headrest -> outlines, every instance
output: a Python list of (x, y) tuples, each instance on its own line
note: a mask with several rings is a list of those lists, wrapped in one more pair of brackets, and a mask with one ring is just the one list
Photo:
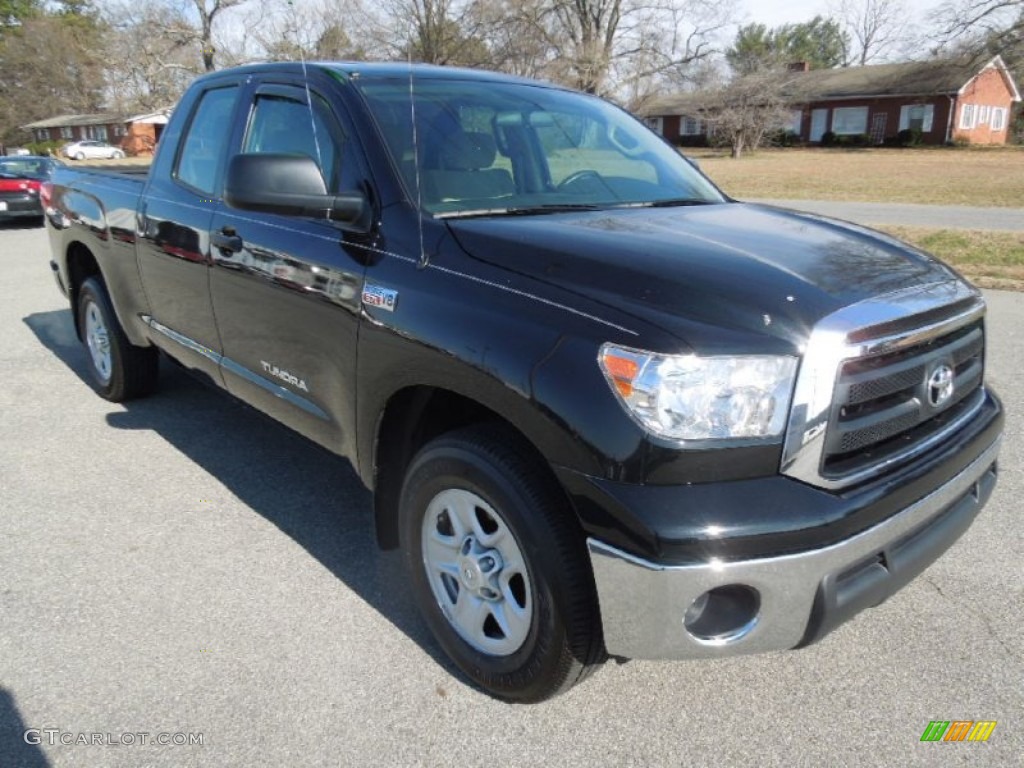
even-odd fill
[(480, 132), (462, 132), (451, 134), (445, 138), (441, 151), (441, 159), (443, 168), (450, 170), (476, 170), (490, 167), (494, 163), (497, 151), (495, 142), (491, 134)]

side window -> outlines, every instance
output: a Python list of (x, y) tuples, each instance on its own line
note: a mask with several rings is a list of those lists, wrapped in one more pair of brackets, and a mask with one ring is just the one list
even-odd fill
[(214, 195), (218, 164), (223, 156), (230, 131), (231, 117), (238, 90), (235, 86), (207, 91), (202, 97), (194, 113), (181, 149), (175, 174), (178, 179), (203, 193)]
[(344, 136), (326, 104), (319, 97), (313, 96), (313, 109), (309, 108), (305, 103), (276, 95), (258, 95), (243, 146), (243, 153), (270, 153), (303, 154), (316, 161), (329, 191), (338, 192)]

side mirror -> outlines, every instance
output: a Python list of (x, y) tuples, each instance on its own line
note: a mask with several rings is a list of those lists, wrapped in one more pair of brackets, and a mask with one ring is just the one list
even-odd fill
[(244, 210), (265, 212), (288, 216), (308, 216), (328, 219), (352, 225), (363, 232), (369, 229), (371, 213), (366, 197), (360, 192), (349, 192), (336, 195), (329, 194), (319, 169), (313, 158), (303, 155), (268, 153), (251, 153), (234, 155), (229, 162), (225, 181), (224, 200), (228, 206)]

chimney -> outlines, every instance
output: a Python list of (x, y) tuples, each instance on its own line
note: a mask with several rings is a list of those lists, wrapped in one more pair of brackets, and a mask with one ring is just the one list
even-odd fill
[(788, 64), (787, 69), (792, 72), (806, 72), (810, 71), (810, 63), (807, 61), (796, 61)]

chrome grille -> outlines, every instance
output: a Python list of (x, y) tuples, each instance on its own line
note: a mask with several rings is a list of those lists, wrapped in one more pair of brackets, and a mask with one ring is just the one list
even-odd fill
[[(828, 427), (822, 471), (825, 476), (838, 476), (876, 462), (890, 453), (906, 449), (909, 444), (923, 439), (946, 424), (944, 414), (968, 398), (980, 388), (983, 375), (984, 330), (980, 319), (970, 325), (895, 353), (846, 361), (840, 366), (836, 391), (836, 401)], [(953, 371), (953, 395), (936, 407), (928, 401), (928, 378), (941, 365), (948, 365)]]
[(958, 280), (951, 279), (883, 294), (837, 310), (818, 322), (807, 339), (796, 382), (780, 467), (782, 473), (821, 488), (840, 489), (868, 480), (936, 446), (965, 425), (984, 401), (984, 300), (974, 288)]

